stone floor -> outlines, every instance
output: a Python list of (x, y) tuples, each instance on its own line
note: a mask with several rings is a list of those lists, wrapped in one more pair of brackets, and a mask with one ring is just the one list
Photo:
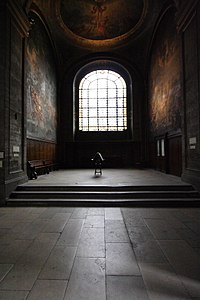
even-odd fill
[(102, 176), (97, 175), (95, 177), (93, 169), (74, 169), (62, 170), (56, 171), (46, 175), (38, 176), (38, 180), (30, 180), (24, 185), (32, 185), (36, 186), (45, 185), (65, 185), (69, 186), (74, 185), (107, 185), (111, 186), (113, 185), (117, 186), (126, 185), (124, 186), (131, 185), (143, 186), (146, 185), (186, 185), (186, 183), (182, 181), (180, 177), (175, 176), (168, 174), (163, 173), (152, 169), (128, 169), (104, 169)]
[(200, 299), (200, 208), (194, 208), (108, 208), (24, 207), (13, 208), (4, 206), (0, 211), (0, 300), (19, 300), (23, 299), (34, 300), (80, 300), (84, 299), (91, 300), (134, 300)]

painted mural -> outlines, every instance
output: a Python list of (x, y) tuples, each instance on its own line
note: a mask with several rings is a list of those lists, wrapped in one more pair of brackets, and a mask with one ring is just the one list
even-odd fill
[(36, 16), (34, 16), (35, 22), (27, 41), (26, 52), (26, 63), (27, 107), (27, 137), (51, 141), (55, 141), (56, 139), (57, 118), (56, 101), (56, 80), (54, 58), (52, 52), (52, 48), (49, 39), (42, 23)]
[(152, 54), (150, 72), (149, 80), (150, 84), (149, 96), (150, 120), (151, 130), (154, 135), (160, 135), (172, 130), (177, 130), (181, 128), (181, 90), (180, 81), (181, 83), (180, 72), (181, 68), (179, 58), (179, 47), (178, 40), (176, 36), (176, 29), (173, 17), (173, 13), (168, 12), (161, 23), (155, 39)]
[(67, 28), (75, 34), (85, 39), (98, 40), (112, 39), (113, 38), (118, 37), (128, 32), (137, 26), (143, 14), (145, 1), (139, 0), (70, 0), (61, 0), (60, 9), (61, 16)]

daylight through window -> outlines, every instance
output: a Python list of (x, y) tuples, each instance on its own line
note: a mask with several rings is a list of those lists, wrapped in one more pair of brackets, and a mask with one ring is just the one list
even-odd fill
[(110, 70), (96, 70), (86, 75), (81, 81), (79, 87), (79, 131), (122, 131), (127, 130), (127, 90), (125, 81), (120, 74)]

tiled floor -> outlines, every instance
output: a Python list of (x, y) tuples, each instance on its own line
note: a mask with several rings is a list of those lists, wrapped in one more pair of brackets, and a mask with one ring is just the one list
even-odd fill
[(24, 207), (15, 208), (3, 207), (0, 211), (0, 300), (17, 300), (21, 299), (36, 300), (80, 300), (84, 299), (91, 300), (134, 300), (200, 299), (200, 208), (175, 208), (171, 209), (155, 208), (89, 208), (43, 207)]

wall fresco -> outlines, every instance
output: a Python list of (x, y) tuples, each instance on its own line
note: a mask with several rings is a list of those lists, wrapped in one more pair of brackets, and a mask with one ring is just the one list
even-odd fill
[(144, 5), (144, 1), (138, 0), (87, 0), (83, 1), (77, 0), (61, 0), (60, 9), (61, 16), (65, 24), (71, 31), (77, 35), (87, 39), (98, 40), (111, 39), (122, 35), (126, 33), (132, 29), (137, 25), (140, 20), (143, 13)]
[(161, 23), (154, 42), (152, 54), (150, 71), (149, 82), (150, 89), (149, 90), (149, 98), (150, 120), (151, 130), (154, 135), (159, 135), (173, 130), (177, 130), (181, 128), (181, 83), (180, 72), (181, 68), (180, 65), (179, 46), (178, 39), (176, 35), (176, 29), (173, 18), (173, 13), (169, 12), (165, 17)]
[(51, 141), (56, 141), (57, 114), (56, 105), (56, 77), (54, 59), (50, 42), (43, 25), (39, 19), (34, 15), (35, 23), (31, 31), (30, 36), (27, 41), (26, 52), (26, 70), (27, 116), (27, 137), (32, 138), (36, 138)]

